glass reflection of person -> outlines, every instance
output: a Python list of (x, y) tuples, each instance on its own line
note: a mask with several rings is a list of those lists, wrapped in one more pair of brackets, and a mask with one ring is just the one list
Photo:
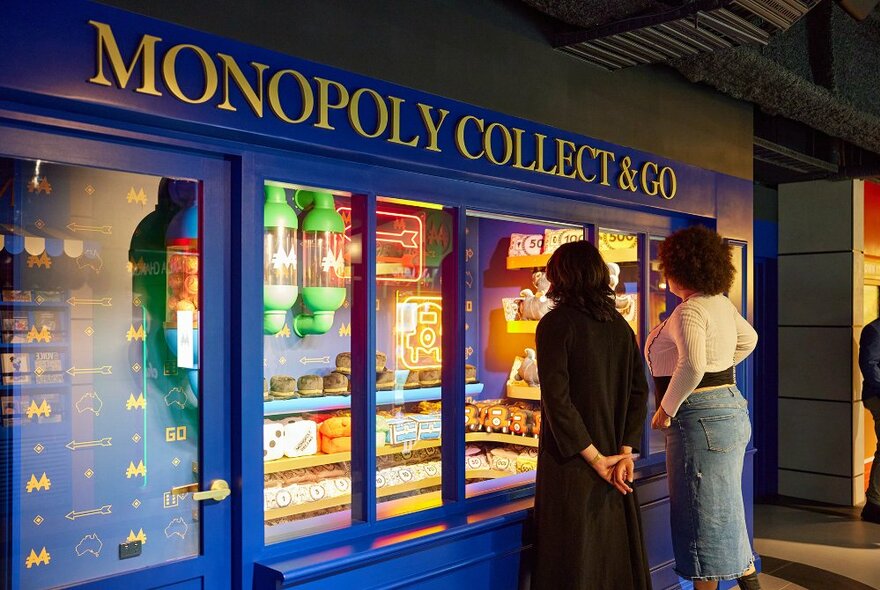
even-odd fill
[(566, 243), (553, 253), (546, 270), (551, 286), (548, 296), (556, 305), (539, 322), (536, 336), (538, 369), (541, 383), (542, 427), (536, 481), (535, 517), (536, 529), (536, 565), (532, 580), (532, 588), (646, 590), (652, 587), (642, 532), (638, 501), (631, 485), (634, 471), (632, 452), (637, 452), (643, 431), (648, 390), (641, 353), (632, 328), (616, 310), (609, 272), (597, 249), (587, 241)]
[(865, 408), (871, 412), (878, 441), (871, 470), (867, 492), (867, 500), (861, 514), (863, 520), (880, 524), (880, 319), (875, 319), (864, 327), (860, 336), (859, 351), (859, 365), (863, 378), (862, 398)]
[(670, 290), (683, 300), (649, 335), (645, 346), (648, 362), (661, 402), (652, 420), (652, 427), (665, 432), (673, 550), (679, 576), (694, 581), (696, 590), (715, 590), (719, 581), (737, 579), (741, 588), (752, 590), (760, 588), (746, 525), (741, 483), (745, 451), (751, 432), (747, 403), (735, 385), (734, 367), (755, 349), (758, 335), (723, 293), (729, 290), (735, 275), (730, 248), (717, 233), (699, 225), (675, 232), (660, 245), (659, 260)]

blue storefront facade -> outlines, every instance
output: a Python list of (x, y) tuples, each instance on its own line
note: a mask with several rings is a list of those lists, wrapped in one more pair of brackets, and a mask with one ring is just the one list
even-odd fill
[[(9, 2), (0, 9), (10, 27), (0, 59), (0, 200), (4, 246), (2, 315), (4, 580), (12, 588), (439, 588), (462, 583), (502, 589), (528, 583), (531, 535), (529, 524), (540, 416), (540, 388), (526, 373), (536, 320), (525, 311), (554, 244), (570, 239), (591, 239), (612, 265), (619, 307), (641, 340), (675, 306), (657, 266), (657, 246), (673, 230), (700, 222), (714, 228), (733, 244), (739, 277), (730, 297), (748, 319), (752, 314), (752, 183), (732, 176), (93, 3), (77, 2)], [(662, 441), (646, 429), (636, 473), (654, 588), (675, 588)], [(269, 288), (284, 282), (294, 295), (269, 327)], [(298, 220), (270, 225), (266, 204), (276, 197)], [(753, 446), (749, 445), (742, 485), (751, 522)], [(750, 360), (737, 370), (739, 387), (753, 406)], [(339, 302), (320, 300), (334, 288)]]

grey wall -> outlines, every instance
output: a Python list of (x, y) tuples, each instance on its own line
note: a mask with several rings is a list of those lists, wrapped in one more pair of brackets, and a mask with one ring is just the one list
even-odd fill
[(860, 398), (860, 381), (857, 364), (857, 344), (862, 322), (864, 240), (863, 229), (863, 190), (861, 181), (830, 182), (816, 181), (779, 186), (779, 408), (779, 494), (847, 505), (856, 504), (864, 500), (863, 410)]
[(188, 2), (177, 0), (105, 0), (104, 3), (200, 30), (429, 92), (739, 177), (752, 178), (752, 105), (733, 100), (706, 87), (689, 83), (675, 71), (662, 66), (637, 68), (610, 73), (553, 50), (544, 36), (548, 20), (518, 0), (287, 0)]

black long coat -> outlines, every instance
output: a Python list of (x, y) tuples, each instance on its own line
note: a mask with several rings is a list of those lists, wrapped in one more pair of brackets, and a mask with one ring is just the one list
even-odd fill
[(579, 453), (593, 443), (604, 455), (616, 455), (623, 444), (638, 452), (645, 420), (648, 389), (640, 350), (633, 331), (624, 319), (616, 314), (612, 321), (600, 322), (578, 308), (560, 305), (542, 318), (537, 330), (537, 357), (542, 396), (542, 418), (535, 507), (536, 561), (532, 579), (532, 590), (650, 590), (651, 584), (636, 494), (623, 495), (601, 478)]

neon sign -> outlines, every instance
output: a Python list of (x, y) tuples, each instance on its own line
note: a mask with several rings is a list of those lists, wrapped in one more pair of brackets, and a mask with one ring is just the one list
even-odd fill
[(403, 368), (411, 370), (416, 369), (439, 368), (441, 364), (442, 306), (442, 298), (437, 295), (408, 295), (396, 292), (396, 323), (395, 336), (398, 362)]
[[(376, 269), (377, 281), (418, 283), (423, 278), (425, 266), (424, 220), (420, 216), (396, 212), (384, 211), (380, 209), (377, 212), (377, 248)], [(345, 223), (345, 241), (351, 243), (351, 206), (341, 206), (337, 208)], [(351, 267), (346, 264), (346, 272)]]

